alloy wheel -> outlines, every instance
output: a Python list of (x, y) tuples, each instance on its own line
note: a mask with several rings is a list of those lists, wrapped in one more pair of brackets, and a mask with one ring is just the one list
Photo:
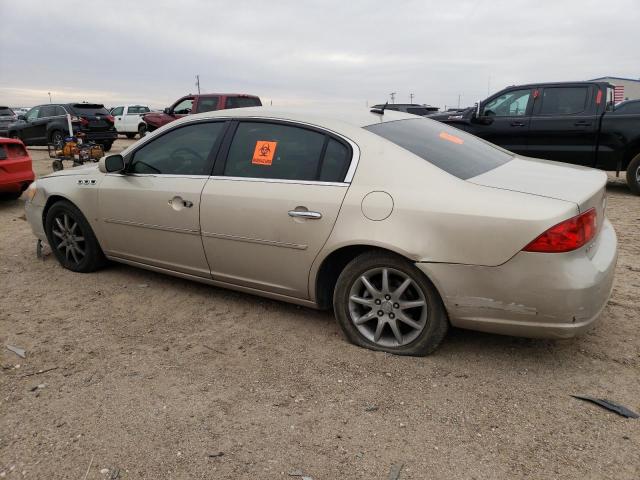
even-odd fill
[(85, 237), (78, 222), (72, 216), (65, 212), (58, 214), (54, 219), (54, 223), (52, 229), (54, 248), (62, 252), (68, 262), (72, 262), (78, 265), (82, 262), (85, 257), (86, 252)]
[(398, 347), (406, 345), (415, 340), (425, 328), (428, 314), (428, 308), (425, 296), (418, 284), (408, 275), (396, 269), (383, 267), (368, 270), (359, 276), (352, 285), (349, 296), (349, 312), (351, 320), (361, 334), (369, 341), (384, 347)]

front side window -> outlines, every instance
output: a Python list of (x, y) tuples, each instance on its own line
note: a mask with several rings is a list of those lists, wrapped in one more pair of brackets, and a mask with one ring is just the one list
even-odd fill
[(40, 108), (41, 107), (35, 107), (33, 108), (27, 112), (26, 117), (27, 121), (33, 121), (37, 119), (39, 114)]
[(196, 175), (209, 175), (211, 167), (210, 157), (211, 151), (224, 130), (225, 122), (209, 122), (188, 125), (174, 129), (146, 144), (135, 152), (129, 169), (130, 173), (153, 174)]
[(218, 109), (219, 101), (219, 97), (201, 97), (197, 104), (197, 109), (196, 113), (200, 113), (210, 111), (214, 111)]
[(124, 108), (125, 107), (115, 107), (111, 112), (112, 115), (115, 116), (119, 116), (123, 114)]
[(426, 118), (384, 122), (364, 127), (365, 129), (378, 135), (405, 149), (441, 169), (463, 180), (479, 175), (502, 165), (509, 161), (513, 158), (513, 154), (463, 131)]
[(192, 97), (191, 99), (186, 99), (180, 102), (174, 107), (173, 112), (175, 114), (190, 114), (192, 109), (193, 101)]
[(586, 86), (582, 87), (546, 87), (543, 92), (539, 115), (566, 115), (582, 113), (586, 107), (589, 88)]
[(348, 150), (343, 144), (320, 132), (289, 125), (260, 122), (241, 122), (238, 126), (229, 151), (224, 170), (224, 176), (310, 181), (319, 180), (333, 182), (343, 181), (350, 158)]
[(528, 89), (524, 89), (522, 90), (514, 90), (501, 95), (487, 102), (484, 107), (484, 115), (488, 116), (503, 117), (522, 116), (526, 115), (527, 106), (532, 92)]

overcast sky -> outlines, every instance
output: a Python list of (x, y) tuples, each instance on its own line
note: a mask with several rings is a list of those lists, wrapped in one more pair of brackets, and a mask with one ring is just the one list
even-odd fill
[(258, 94), (265, 104), (348, 103), (362, 106), (388, 100), (390, 92), (397, 92), (396, 103), (407, 102), (412, 92), (416, 103), (457, 106), (459, 94), (465, 106), (508, 85), (540, 81), (580, 80), (609, 75), (640, 79), (640, 0), (489, 0), (443, 0), (400, 1), (378, 0), (203, 1), (85, 0), (81, 1), (47, 0), (0, 0), (0, 104), (27, 106), (48, 102), (48, 91), (56, 102), (89, 100), (111, 106), (127, 102), (165, 107), (184, 94), (196, 91), (195, 74), (200, 74), (202, 92), (234, 92)]

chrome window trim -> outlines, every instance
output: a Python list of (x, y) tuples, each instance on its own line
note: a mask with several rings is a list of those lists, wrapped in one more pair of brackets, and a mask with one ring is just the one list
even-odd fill
[(182, 178), (203, 179), (207, 179), (211, 177), (208, 175), (194, 175), (172, 174), (159, 174), (153, 173), (149, 174), (141, 173), (130, 173), (126, 174), (118, 173), (106, 173), (105, 175), (109, 176), (130, 177), (147, 177), (170, 178)]
[[(349, 184), (352, 182), (359, 163), (361, 152), (359, 147), (354, 141), (340, 133), (328, 128), (311, 123), (284, 118), (253, 116), (242, 117), (228, 116), (215, 116), (203, 118), (190, 118), (187, 116), (180, 119), (169, 123), (172, 127), (165, 130), (161, 127), (148, 134), (133, 145), (130, 146), (120, 153), (123, 157), (127, 157), (133, 154), (156, 137), (156, 132), (162, 131), (162, 133), (193, 123), (212, 121), (220, 121), (271, 120), (311, 127), (327, 132), (341, 139), (349, 144), (352, 149), (352, 158), (343, 182), (337, 182), (337, 184)], [(312, 183), (328, 184), (333, 182), (314, 182)], [(238, 177), (245, 180), (252, 177)], [(305, 181), (292, 181), (295, 183), (302, 183)], [(282, 183), (285, 180), (275, 180)], [(263, 181), (268, 179), (258, 179)]]
[(264, 183), (279, 183), (292, 184), (315, 185), (329, 186), (348, 187), (350, 184), (346, 182), (334, 182), (312, 181), (306, 180), (284, 179), (249, 177), (241, 177), (223, 176), (220, 175), (208, 177), (212, 180), (241, 181)]

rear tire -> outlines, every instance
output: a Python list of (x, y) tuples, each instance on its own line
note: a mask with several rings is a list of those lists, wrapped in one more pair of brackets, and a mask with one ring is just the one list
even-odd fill
[(50, 133), (49, 139), (50, 137), (50, 143), (51, 143), (57, 146), (61, 146), (64, 145), (64, 137), (65, 139), (64, 133), (60, 130), (55, 130)]
[(96, 271), (106, 263), (106, 259), (98, 242), (89, 224), (80, 210), (68, 201), (58, 201), (48, 210), (45, 221), (45, 230), (49, 244), (59, 263), (65, 268), (77, 272), (86, 273)]
[(106, 142), (102, 144), (104, 152), (107, 152), (111, 150), (113, 142)]
[(628, 166), (626, 175), (627, 183), (632, 192), (637, 195), (640, 195), (640, 153), (638, 153), (631, 161)]
[(138, 130), (139, 138), (143, 138), (146, 134), (147, 132), (147, 128), (146, 124), (143, 123), (138, 126)]
[(365, 348), (402, 355), (424, 356), (434, 351), (442, 341), (448, 331), (448, 321), (445, 309), (441, 299), (435, 288), (425, 275), (414, 265), (400, 256), (376, 251), (361, 254), (350, 262), (340, 274), (334, 290), (334, 311), (340, 327), (350, 342)]

